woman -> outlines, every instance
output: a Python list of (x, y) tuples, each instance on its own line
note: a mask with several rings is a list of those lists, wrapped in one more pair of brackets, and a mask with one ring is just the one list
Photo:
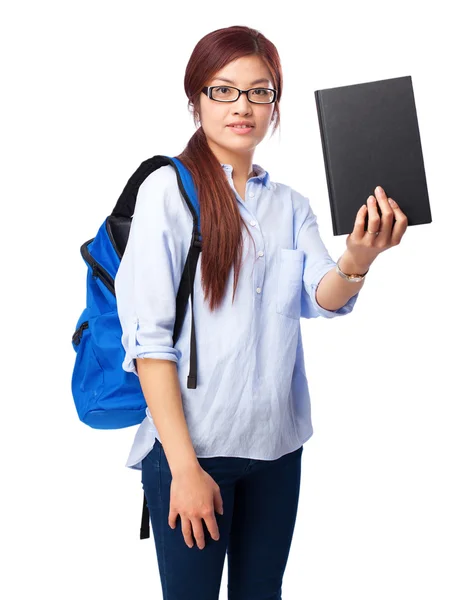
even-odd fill
[[(186, 388), (190, 351), (191, 310), (187, 310), (181, 334), (174, 347), (172, 342), (176, 294), (191, 238), (193, 218), (178, 189), (175, 170), (169, 165), (157, 169), (140, 187), (127, 245), (114, 283), (126, 354), (123, 368), (138, 375), (148, 405), (146, 418), (140, 425), (126, 466), (142, 470), (142, 481), (151, 517), (164, 599), (217, 600), (226, 552), (228, 557), (228, 587), (230, 600), (279, 599), (297, 513), (303, 445), (313, 434), (299, 320), (321, 316), (331, 318), (351, 312), (364, 281), (349, 281), (345, 275), (366, 273), (378, 254), (399, 242), (407, 226), (405, 214), (380, 191), (375, 191), (382, 214), (380, 219), (374, 195), (358, 210), (354, 230), (346, 239), (347, 248), (339, 259), (340, 275), (320, 238), (316, 217), (307, 199), (286, 184), (272, 182), (267, 171), (252, 161), (255, 149), (273, 124), (273, 133), (279, 124), (282, 74), (276, 47), (256, 30), (238, 25), (212, 32), (198, 42), (187, 65), (184, 87), (198, 127), (179, 158), (191, 172), (199, 196), (203, 247), (194, 282), (194, 317), (197, 331), (198, 381), (196, 389)], [(369, 228), (363, 230), (367, 211)]]

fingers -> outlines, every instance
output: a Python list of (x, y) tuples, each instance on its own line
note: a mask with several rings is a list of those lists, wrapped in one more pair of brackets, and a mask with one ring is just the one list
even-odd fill
[[(182, 535), (186, 544), (191, 549), (194, 545), (194, 540), (200, 550), (206, 546), (205, 531), (214, 541), (218, 541), (220, 537), (215, 511), (223, 515), (223, 502), (219, 486), (207, 472), (201, 470), (192, 475), (192, 480), (178, 480), (172, 479), (171, 488), (171, 500), (169, 510), (168, 523), (173, 530), (176, 526), (177, 519), (180, 515)], [(178, 500), (179, 493), (182, 499)]]
[[(367, 232), (378, 232), (380, 229), (380, 217), (378, 213), (376, 200), (374, 196), (370, 195), (367, 200), (368, 212), (368, 221)], [(374, 233), (371, 234), (374, 235)]]
[(186, 544), (191, 548), (193, 547), (192, 528), (191, 522), (189, 518), (181, 515), (181, 527), (183, 536)]
[[(379, 232), (379, 242), (384, 243), (388, 242), (391, 236), (395, 217), (395, 213), (383, 188), (378, 185), (375, 189), (375, 195), (370, 195), (367, 199), (366, 204), (361, 207), (357, 214), (353, 233), (361, 238), (365, 233), (377, 239), (376, 232)], [(366, 212), (368, 216), (367, 228), (365, 228), (365, 224)], [(378, 206), (381, 210), (379, 215)]]
[(218, 487), (214, 493), (214, 498), (213, 500), (214, 504), (215, 511), (222, 515), (223, 513), (223, 502), (221, 492), (219, 486)]
[(385, 192), (379, 185), (375, 189), (376, 198), (381, 211), (381, 216), (379, 220), (379, 228), (375, 229), (372, 226), (371, 231), (380, 231), (379, 236), (379, 242), (382, 244), (387, 244), (391, 238), (394, 219), (394, 212), (389, 202)]
[(214, 513), (211, 513), (211, 514), (203, 518), (206, 524), (206, 525), (212, 539), (216, 541), (218, 541), (220, 537), (218, 526)]
[[(376, 232), (380, 230), (380, 217), (377, 210), (376, 199), (372, 196), (368, 196), (367, 203), (360, 208), (357, 214), (354, 227), (352, 234), (356, 239), (361, 239), (362, 237), (370, 232)], [(365, 223), (366, 213), (368, 216), (367, 230), (365, 227)]]
[[(181, 520), (182, 524), (181, 528), (184, 539), (188, 547), (192, 548), (194, 544), (193, 539), (194, 536), (196, 542), (199, 549), (203, 549), (205, 545), (205, 538), (201, 518), (197, 517), (190, 517), (181, 515)], [(192, 536), (193, 531), (193, 538)]]
[(199, 549), (203, 549), (205, 546), (205, 539), (203, 527), (202, 523), (201, 518), (197, 517), (192, 517), (191, 521), (193, 533), (198, 547)]
[[(375, 189), (375, 198), (373, 195), (369, 196), (366, 203), (358, 210), (352, 234), (355, 240), (361, 240), (366, 233), (372, 241), (372, 239), (376, 241), (376, 247), (383, 248), (390, 247), (399, 244), (408, 226), (408, 221), (407, 217), (392, 198), (388, 198), (384, 190), (379, 185)], [(368, 216), (367, 230), (365, 227), (366, 213)], [(379, 214), (377, 206), (380, 208), (381, 216)], [(375, 232), (379, 232), (378, 237)]]
[(193, 537), (199, 549), (203, 549), (205, 546), (205, 536), (203, 528), (202, 517), (205, 522), (209, 533), (212, 539), (216, 541), (220, 540), (220, 535), (218, 525), (213, 510), (205, 512), (201, 517), (197, 517), (181, 516), (181, 528), (186, 545), (192, 548), (194, 544)]
[(387, 246), (394, 246), (399, 244), (408, 226), (408, 221), (407, 217), (392, 198), (388, 198), (382, 188), (378, 186), (375, 190), (377, 199), (382, 212), (381, 225), (379, 237), (379, 242)]
[(395, 225), (394, 225), (391, 237), (391, 242), (392, 246), (399, 244), (408, 226), (408, 218), (399, 207), (397, 203), (394, 200), (390, 199), (391, 200), (390, 204), (394, 212), (395, 220)]
[(169, 526), (173, 529), (176, 527), (176, 523), (178, 514), (178, 511), (172, 508), (172, 506), (171, 505), (168, 518), (168, 522)]
[(354, 228), (352, 234), (354, 236), (358, 239), (361, 239), (365, 233), (365, 219), (367, 212), (367, 205), (363, 205), (359, 210), (356, 217)]

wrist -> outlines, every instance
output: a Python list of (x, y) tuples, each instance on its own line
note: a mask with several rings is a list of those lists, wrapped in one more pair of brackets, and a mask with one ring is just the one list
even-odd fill
[(169, 465), (173, 477), (180, 477), (200, 470), (201, 466), (196, 456), (192, 458), (182, 461), (178, 461)]
[(337, 262), (341, 270), (346, 274), (355, 274), (364, 275), (368, 271), (370, 267), (370, 263), (364, 263), (357, 261), (349, 251), (350, 250), (346, 250)]

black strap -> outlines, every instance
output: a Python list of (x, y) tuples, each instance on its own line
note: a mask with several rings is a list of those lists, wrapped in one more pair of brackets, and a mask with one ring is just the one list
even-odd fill
[(134, 212), (136, 202), (136, 198), (140, 187), (144, 180), (154, 171), (162, 166), (171, 164), (178, 174), (177, 168), (171, 158), (164, 155), (156, 155), (143, 161), (140, 165), (128, 180), (112, 212), (112, 215), (123, 217), (130, 219)]
[(143, 509), (141, 526), (140, 531), (140, 539), (146, 539), (150, 537), (149, 528), (149, 512), (148, 508), (145, 494), (143, 494)]
[(197, 386), (197, 357), (196, 340), (194, 314), (194, 295), (193, 293), (195, 276), (197, 264), (201, 249), (201, 242), (197, 239), (192, 246), (187, 262), (188, 263), (191, 301), (191, 311), (192, 315), (191, 320), (191, 330), (190, 353), (190, 365), (189, 374), (187, 378), (187, 387), (194, 390)]
[(190, 368), (186, 386), (190, 389), (195, 389), (197, 385), (197, 363), (196, 340), (194, 320), (193, 297), (194, 280), (198, 261), (202, 247), (202, 243), (196, 230), (194, 228), (191, 244), (182, 275), (176, 299), (176, 316), (173, 335), (173, 345), (178, 340), (181, 330), (189, 297), (191, 294), (191, 309), (192, 313), (191, 326), (190, 359)]

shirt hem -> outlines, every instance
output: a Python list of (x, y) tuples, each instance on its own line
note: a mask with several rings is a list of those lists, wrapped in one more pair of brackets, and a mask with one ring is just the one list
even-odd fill
[[(294, 452), (307, 442), (313, 435), (313, 428), (299, 443), (296, 447), (278, 456), (271, 458), (261, 457), (255, 456), (229, 455), (221, 454), (209, 455), (205, 455), (201, 456), (197, 454), (197, 458), (241, 458), (253, 460), (257, 460), (272, 461), (277, 460), (283, 456), (290, 453)], [(152, 450), (152, 445), (146, 454), (136, 462), (131, 464), (127, 462), (126, 467), (135, 470), (141, 470), (142, 466), (141, 464), (146, 455)], [(155, 435), (155, 439), (160, 440)]]

